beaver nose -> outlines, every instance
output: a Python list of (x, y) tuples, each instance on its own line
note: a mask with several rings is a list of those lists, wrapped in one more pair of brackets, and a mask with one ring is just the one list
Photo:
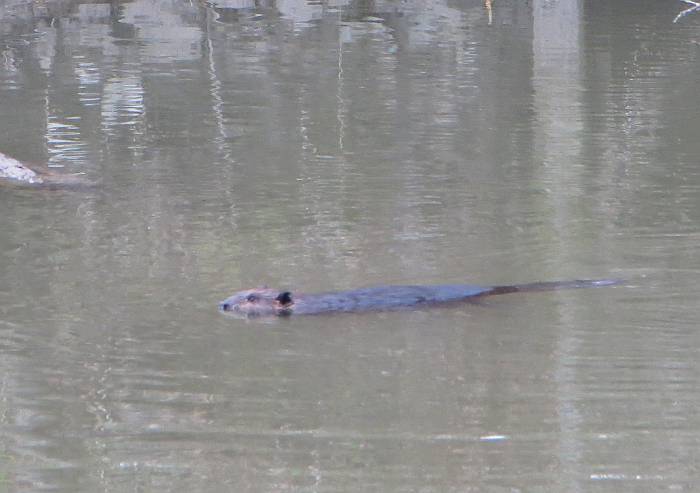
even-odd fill
[(225, 302), (221, 302), (219, 305), (220, 310), (223, 311), (229, 311), (231, 307), (231, 306), (229, 303)]

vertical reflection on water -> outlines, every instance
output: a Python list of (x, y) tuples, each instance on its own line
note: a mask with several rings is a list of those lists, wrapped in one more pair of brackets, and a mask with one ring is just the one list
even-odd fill
[(207, 8), (204, 18), (204, 33), (206, 37), (206, 52), (208, 59), (208, 73), (210, 81), (210, 93), (212, 101), (211, 105), (219, 135), (214, 141), (222, 154), (223, 158), (227, 161), (232, 161), (230, 147), (228, 142), (229, 138), (224, 117), (224, 103), (222, 95), (222, 84), (219, 76), (217, 70), (214, 52), (214, 44), (212, 40), (210, 31), (211, 27), (211, 10)]
[[(581, 49), (582, 2), (578, 1), (553, 3), (541, 0), (533, 3), (533, 77), (535, 118), (537, 122), (535, 133), (536, 162), (541, 163), (541, 181), (547, 190), (546, 200), (537, 207), (552, 216), (552, 244), (545, 248), (556, 270), (568, 260), (559, 254), (566, 249), (568, 228), (572, 218), (571, 198), (582, 191), (575, 189), (580, 177), (580, 161), (583, 132), (581, 64)], [(558, 456), (570, 481), (561, 486), (568, 491), (577, 492), (586, 490), (577, 478), (582, 478), (579, 464), (582, 458), (579, 430), (581, 417), (577, 408), (576, 397), (579, 393), (576, 384), (575, 368), (568, 364), (579, 351), (579, 339), (571, 329), (576, 326), (576, 317), (564, 310), (560, 315), (562, 331), (557, 337), (556, 359), (552, 361), (556, 381), (557, 417), (560, 428)]]
[(142, 84), (142, 74), (137, 70), (124, 70), (115, 74), (105, 82), (101, 102), (101, 112), (103, 131), (108, 136), (114, 131), (113, 126), (123, 125), (131, 127), (130, 131), (137, 136), (144, 133), (145, 121), (144, 89)]

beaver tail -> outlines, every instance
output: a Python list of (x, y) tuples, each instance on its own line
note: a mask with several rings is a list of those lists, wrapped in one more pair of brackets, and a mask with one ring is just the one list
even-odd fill
[(484, 295), (496, 295), (520, 292), (552, 291), (562, 289), (571, 289), (597, 287), (612, 286), (620, 284), (625, 281), (618, 279), (602, 279), (598, 280), (577, 280), (567, 281), (539, 282), (515, 285), (497, 286), (493, 286)]

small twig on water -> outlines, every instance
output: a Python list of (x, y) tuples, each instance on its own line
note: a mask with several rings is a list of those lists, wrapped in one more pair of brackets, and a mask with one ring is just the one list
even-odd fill
[(674, 18), (673, 23), (677, 23), (680, 19), (690, 14), (695, 12), (700, 11), (700, 3), (693, 0), (680, 0), (683, 2), (693, 6), (681, 12)]
[(484, 0), (484, 5), (488, 15), (488, 25), (491, 26), (493, 21), (493, 15), (492, 8), (493, 0)]

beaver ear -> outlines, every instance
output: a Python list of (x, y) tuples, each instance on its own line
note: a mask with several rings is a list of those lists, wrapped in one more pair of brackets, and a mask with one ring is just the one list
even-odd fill
[(282, 292), (276, 297), (276, 301), (282, 306), (288, 306), (292, 304), (293, 303), (292, 296), (291, 292), (287, 291), (283, 292)]

